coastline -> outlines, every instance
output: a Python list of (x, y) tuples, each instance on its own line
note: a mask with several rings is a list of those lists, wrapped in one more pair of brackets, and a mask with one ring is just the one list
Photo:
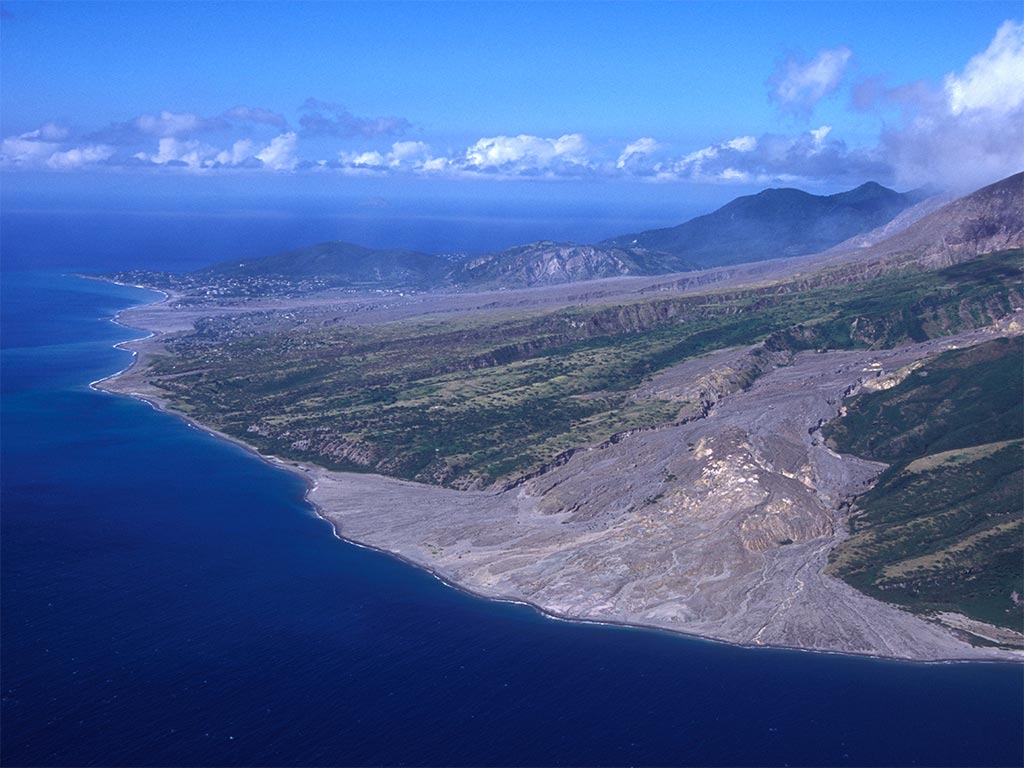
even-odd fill
[[(664, 632), (694, 640), (730, 645), (742, 648), (765, 648), (862, 657), (890, 661), (909, 661), (917, 663), (942, 664), (974, 662), (1005, 663), (1024, 663), (1024, 654), (1002, 649), (996, 654), (967, 654), (962, 657), (929, 658), (866, 652), (855, 649), (818, 648), (769, 642), (745, 642), (663, 625), (610, 618), (568, 614), (532, 600), (473, 587), (447, 573), (435, 564), (402, 551), (342, 533), (342, 521), (314, 499), (325, 477), (353, 478), (360, 481), (386, 483), (424, 492), (442, 489), (370, 474), (332, 472), (315, 465), (263, 454), (243, 441), (197, 421), (185, 413), (174, 409), (162, 397), (103, 385), (116, 381), (135, 369), (144, 359), (144, 354), (130, 346), (155, 339), (165, 334), (162, 330), (122, 322), (122, 315), (129, 310), (145, 307), (152, 309), (168, 303), (173, 298), (172, 294), (144, 286), (130, 285), (162, 294), (164, 298), (120, 310), (110, 320), (121, 327), (149, 332), (147, 336), (118, 342), (112, 346), (132, 353), (132, 359), (123, 369), (90, 383), (90, 389), (115, 395), (126, 396), (145, 402), (156, 410), (179, 418), (191, 427), (233, 444), (272, 467), (284, 470), (302, 479), (305, 485), (304, 499), (317, 517), (330, 525), (333, 536), (341, 541), (385, 554), (428, 573), (446, 586), (477, 598), (526, 606), (551, 620)], [(112, 282), (101, 278), (76, 275), (81, 278)], [(497, 492), (481, 494), (497, 497)], [(909, 616), (915, 615), (897, 608)]]

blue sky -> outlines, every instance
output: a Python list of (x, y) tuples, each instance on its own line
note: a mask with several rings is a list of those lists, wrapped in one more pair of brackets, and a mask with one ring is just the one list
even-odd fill
[(75, 201), (157, 195), (200, 202), (219, 195), (317, 197), (344, 195), (385, 202), (393, 197), (567, 199), (589, 196), (605, 200), (725, 199), (769, 185), (835, 192), (872, 179), (903, 188), (929, 183), (967, 188), (1024, 169), (1024, 35), (1020, 2), (747, 3), (135, 3), (5, 2), (2, 6), (2, 150), (5, 204), (71, 195)]

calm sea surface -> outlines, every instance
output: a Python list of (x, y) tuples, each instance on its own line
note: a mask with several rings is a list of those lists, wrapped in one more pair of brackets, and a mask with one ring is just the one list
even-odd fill
[(338, 541), (304, 502), (301, 481), (140, 402), (91, 391), (88, 383), (126, 366), (130, 355), (111, 346), (134, 333), (107, 321), (114, 311), (154, 296), (46, 271), (6, 271), (2, 283), (2, 764), (7, 765), (687, 765), (1019, 765), (1023, 762), (1024, 671), (1009, 665), (922, 665), (794, 652), (746, 650), (649, 631), (572, 624), (546, 619), (528, 608), (469, 597), (394, 559)]

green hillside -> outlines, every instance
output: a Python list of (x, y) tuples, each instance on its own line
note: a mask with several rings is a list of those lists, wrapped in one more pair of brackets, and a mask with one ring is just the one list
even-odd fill
[(909, 374), (897, 387), (852, 398), (844, 417), (827, 426), (826, 434), (837, 450), (892, 464), (872, 490), (858, 499), (851, 521), (851, 537), (834, 550), (829, 569), (866, 593), (922, 611), (955, 611), (988, 622), (1024, 631), (1024, 438), (1024, 340), (1017, 336), (942, 354)]

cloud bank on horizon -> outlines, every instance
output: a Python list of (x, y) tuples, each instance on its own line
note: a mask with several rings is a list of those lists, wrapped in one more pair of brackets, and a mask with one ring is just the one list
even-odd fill
[[(567, 125), (565, 134), (549, 137), (519, 133), (484, 136), (462, 147), (438, 147), (422, 137), (423, 131), (405, 116), (359, 116), (342, 105), (310, 97), (300, 104), (293, 119), (265, 107), (237, 104), (214, 116), (166, 109), (83, 132), (55, 120), (30, 131), (4, 137), (0, 146), (0, 168), (7, 172), (107, 170), (212, 174), (220, 172), (329, 173), (357, 177), (410, 176), (449, 179), (626, 179), (656, 182), (739, 183), (743, 184), (857, 182), (868, 179), (909, 186), (928, 183), (957, 188), (978, 186), (1024, 169), (1024, 24), (1010, 19), (999, 27), (989, 45), (939, 82), (888, 83), (884, 75), (852, 75), (857, 52), (846, 46), (824, 49), (809, 57), (787, 55), (767, 77), (768, 96), (781, 114), (808, 127), (790, 132), (742, 132), (703, 147), (681, 147), (669, 137), (642, 136), (621, 142), (593, 142)], [(813, 123), (814, 112), (824, 100), (836, 100), (845, 88), (849, 93), (849, 109), (862, 115), (877, 115), (880, 126), (876, 140), (852, 147), (832, 125)]]

